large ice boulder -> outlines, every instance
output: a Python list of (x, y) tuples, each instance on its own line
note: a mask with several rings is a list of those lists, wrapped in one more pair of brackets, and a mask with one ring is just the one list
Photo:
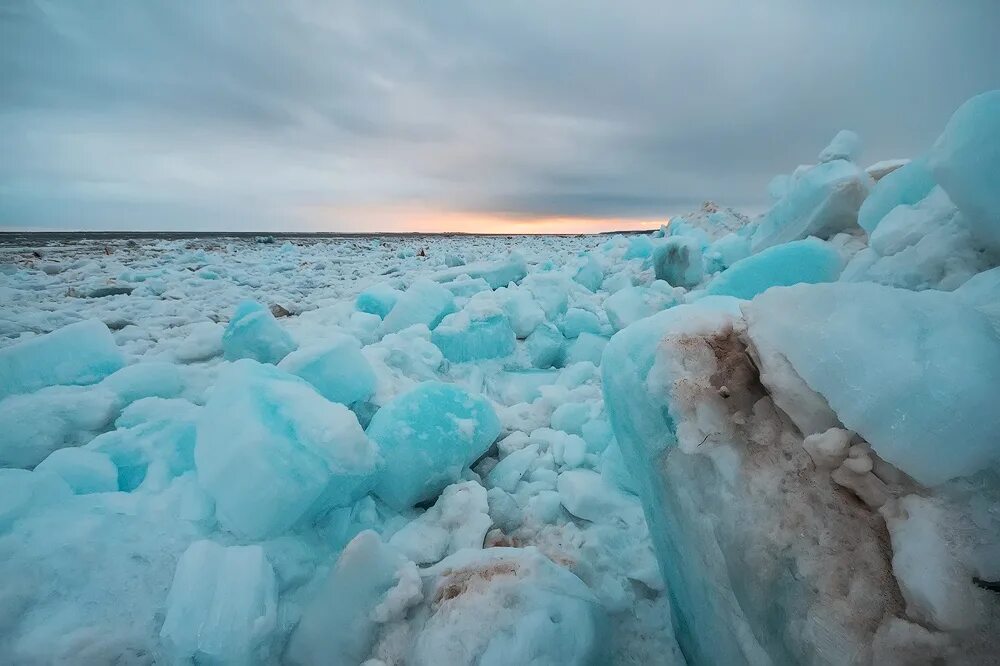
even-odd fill
[(397, 300), (390, 311), (384, 318), (377, 332), (381, 335), (397, 332), (414, 325), (422, 324), (432, 329), (448, 314), (455, 310), (454, 297), (450, 291), (436, 282), (424, 279), (415, 280)]
[(1000, 252), (1000, 90), (994, 90), (971, 98), (956, 111), (928, 154), (928, 165), (937, 183), (941, 185), (962, 212), (973, 234), (994, 251)]
[(459, 480), (462, 470), (479, 458), (499, 435), (501, 426), (494, 409), (485, 398), (473, 395), (454, 385), (437, 382), (424, 382), (381, 408), (374, 416), (367, 429), (367, 436), (379, 446), (386, 462), (379, 474), (373, 492), (391, 506), (401, 511), (434, 496), (449, 484)]
[(348, 505), (367, 492), (378, 463), (377, 449), (365, 435), (353, 413), (344, 406), (324, 399), (308, 382), (270, 366), (243, 359), (222, 372), (199, 418), (194, 456), (200, 483), (216, 502), (216, 516), (224, 527), (238, 534), (256, 539), (278, 535), (298, 522), (331, 507)]
[(665, 281), (675, 287), (692, 288), (702, 281), (703, 275), (703, 269), (701, 243), (686, 236), (676, 236), (667, 239), (656, 247), (652, 255), (652, 261), (656, 279)]
[(923, 199), (936, 185), (924, 159), (917, 159), (906, 164), (879, 180), (861, 206), (858, 213), (858, 225), (871, 235), (881, 220), (891, 211), (899, 205), (913, 205)]
[(751, 248), (754, 253), (775, 245), (812, 236), (824, 239), (829, 238), (839, 232), (856, 227), (859, 208), (867, 196), (873, 183), (870, 176), (854, 163), (843, 160), (835, 160), (810, 168), (796, 179), (790, 191), (762, 217), (751, 238)]
[(733, 296), (743, 299), (750, 299), (774, 286), (784, 286), (801, 283), (835, 282), (844, 266), (844, 260), (840, 252), (832, 244), (813, 238), (809, 238), (772, 247), (735, 263), (712, 280), (706, 288), (707, 294)]
[(953, 294), (933, 291), (915, 292), (867, 283), (835, 283), (772, 289), (745, 306), (749, 334), (762, 359), (780, 354), (809, 388), (823, 396), (845, 426), (861, 435), (881, 457), (926, 486), (974, 473), (999, 460), (1000, 410), (995, 409), (994, 394), (1000, 371), (1000, 345), (988, 318)]
[[(783, 417), (762, 389), (741, 334), (740, 300), (710, 295), (694, 303), (675, 307), (631, 325), (612, 338), (601, 365), (605, 402), (618, 444), (642, 503), (668, 592), (675, 635), (689, 664), (870, 663), (871, 646), (880, 623), (897, 608), (890, 592), (896, 588), (885, 552), (884, 523), (859, 502), (850, 500), (828, 475), (817, 475), (797, 429)], [(609, 511), (604, 493), (593, 506), (578, 502), (594, 493), (593, 482), (565, 488), (572, 510), (600, 515)]]
[(278, 364), (279, 369), (302, 378), (311, 384), (322, 396), (331, 401), (347, 405), (370, 398), (375, 391), (376, 377), (370, 363), (361, 352), (360, 342), (350, 335), (335, 334), (321, 344), (302, 348), (291, 353)]
[(295, 342), (287, 331), (280, 325), (267, 307), (254, 301), (245, 301), (238, 306), (227, 326), (223, 335), (223, 350), (226, 360), (233, 360), (248, 358), (264, 363), (277, 363), (296, 348)]
[(273, 569), (260, 545), (226, 547), (206, 539), (191, 544), (180, 558), (166, 604), (166, 614), (160, 634), (172, 658), (178, 662), (189, 661), (234, 666), (258, 662), (267, 657), (269, 646), (268, 641), (277, 623), (277, 583)]
[(455, 363), (503, 357), (512, 354), (516, 347), (516, 337), (506, 314), (498, 309), (474, 309), (467, 308), (445, 317), (432, 333), (432, 341), (448, 360)]
[(0, 398), (14, 394), (28, 393), (48, 386), (59, 385), (84, 385), (93, 384), (123, 367), (126, 362), (107, 326), (99, 320), (84, 320), (64, 327), (50, 333), (26, 340), (0, 349)]

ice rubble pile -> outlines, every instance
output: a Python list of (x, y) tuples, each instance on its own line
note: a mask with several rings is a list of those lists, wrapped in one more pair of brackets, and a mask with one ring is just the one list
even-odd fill
[[(111, 252), (4, 264), (4, 343), (0, 353), (0, 575), (0, 654), (12, 663), (86, 662), (447, 664), (834, 663), (989, 662), (1000, 648), (1000, 417), (993, 403), (1000, 376), (1000, 91), (967, 101), (924, 155), (859, 167), (860, 137), (841, 131), (813, 164), (771, 181), (772, 209), (754, 220), (710, 203), (649, 235), (578, 238), (360, 240), (194, 248), (161, 240), (151, 256), (127, 247)], [(88, 272), (120, 261), (114, 281), (99, 283)]]

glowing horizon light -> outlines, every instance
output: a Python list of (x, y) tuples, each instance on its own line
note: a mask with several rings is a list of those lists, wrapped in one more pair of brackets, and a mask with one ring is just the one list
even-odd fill
[(327, 230), (335, 219), (337, 228), (343, 228), (345, 233), (444, 233), (540, 235), (553, 234), (588, 234), (608, 232), (651, 231), (669, 223), (669, 216), (653, 218), (625, 218), (570, 216), (545, 216), (529, 217), (495, 213), (440, 210), (418, 207), (383, 207), (379, 206), (343, 208), (319, 206), (300, 209), (300, 213), (316, 231)]

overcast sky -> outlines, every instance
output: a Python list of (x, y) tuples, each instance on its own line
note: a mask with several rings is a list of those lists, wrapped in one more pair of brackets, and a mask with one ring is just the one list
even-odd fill
[(971, 95), (1000, 86), (1000, 0), (643, 2), (621, 1), (376, 2), (372, 1), (5, 1), (0, 4), (0, 227), (50, 229), (243, 229), (365, 231), (459, 227), (485, 231), (505, 220), (536, 229), (555, 219), (610, 226), (612, 221), (656, 219), (694, 207), (706, 199), (755, 211), (765, 207), (767, 180), (813, 159), (837, 130), (848, 127), (862, 134), (865, 162), (916, 155), (933, 141), (954, 109)]

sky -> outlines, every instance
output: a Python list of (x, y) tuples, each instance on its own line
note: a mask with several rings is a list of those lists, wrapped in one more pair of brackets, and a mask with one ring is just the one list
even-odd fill
[(917, 155), (932, 143), (953, 111), (968, 97), (1000, 86), (1000, 0), (862, 0), (644, 1), (545, 0), (386, 2), (342, 0), (55, 1), (5, 0), (0, 5), (0, 229), (570, 232), (652, 227), (709, 199), (753, 213), (766, 210), (769, 178), (812, 161), (838, 129), (851, 128), (862, 136), (865, 162)]

